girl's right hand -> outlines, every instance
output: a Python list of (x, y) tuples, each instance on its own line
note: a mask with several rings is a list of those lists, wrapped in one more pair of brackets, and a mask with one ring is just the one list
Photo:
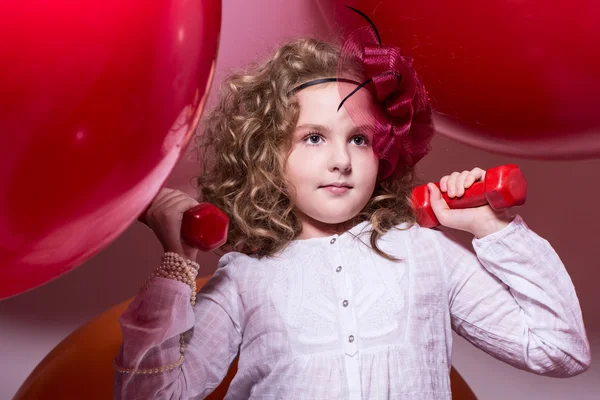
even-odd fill
[(162, 245), (165, 252), (174, 252), (190, 260), (195, 261), (199, 250), (187, 244), (181, 236), (181, 230), (183, 214), (187, 211), (200, 203), (183, 192), (176, 189), (162, 188), (152, 202), (146, 213), (146, 221), (148, 225), (153, 231)]

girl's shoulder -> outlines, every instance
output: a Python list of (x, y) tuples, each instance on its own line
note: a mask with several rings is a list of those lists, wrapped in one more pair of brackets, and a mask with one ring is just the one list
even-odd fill
[(438, 242), (445, 239), (443, 233), (436, 229), (426, 228), (421, 226), (417, 223), (402, 223), (395, 226), (379, 238), (378, 245), (381, 249), (395, 249), (395, 252), (400, 252), (402, 256), (411, 249), (414, 251), (436, 250)]
[(428, 238), (434, 238), (439, 232), (433, 229), (421, 227), (418, 223), (411, 223), (405, 222), (396, 225), (382, 236), (382, 238), (389, 239), (401, 239), (410, 241), (413, 240)]
[(232, 251), (225, 254), (219, 259), (218, 263), (217, 268), (225, 268), (232, 269), (239, 268), (240, 266), (249, 264), (253, 263), (255, 258), (240, 252)]
[(257, 257), (248, 255), (240, 252), (233, 251), (227, 253), (220, 258), (217, 265), (217, 271), (221, 274), (225, 274), (233, 281), (234, 281), (240, 292), (244, 292), (250, 287), (256, 286), (256, 284), (263, 280), (266, 274), (265, 261)]

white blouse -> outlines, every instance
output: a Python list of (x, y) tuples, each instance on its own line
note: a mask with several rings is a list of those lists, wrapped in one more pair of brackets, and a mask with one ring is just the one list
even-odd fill
[(590, 350), (576, 293), (566, 269), (551, 245), (528, 227), (519, 215), (503, 230), (473, 241), (475, 255), (438, 230), (414, 226), (404, 230), (393, 229), (379, 240), (380, 249), (402, 260), (391, 262), (376, 254), (368, 245), (371, 225), (365, 221), (344, 234), (295, 241), (276, 257), (257, 259), (237, 252), (222, 256), (215, 274), (201, 290), (194, 308), (189, 303), (190, 287), (166, 278), (156, 278), (147, 290), (139, 294), (119, 320), (123, 331), (123, 344), (116, 362), (126, 368), (154, 368), (172, 363), (179, 358), (179, 333), (186, 332), (185, 361), (180, 369), (155, 375), (114, 374), (116, 399), (177, 399), (204, 398), (219, 385), (239, 351), (238, 371), (229, 388), (226, 399), (451, 399), (449, 372), (451, 367), (452, 329), (485, 352), (516, 367), (547, 376), (573, 376), (586, 370), (590, 363)]

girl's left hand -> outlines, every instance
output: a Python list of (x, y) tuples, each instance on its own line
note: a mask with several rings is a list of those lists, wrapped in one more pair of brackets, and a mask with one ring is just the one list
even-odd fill
[(441, 193), (436, 185), (432, 183), (428, 183), (431, 205), (434, 212), (441, 225), (451, 228), (466, 231), (471, 233), (478, 238), (485, 236), (500, 230), (509, 224), (512, 218), (508, 209), (500, 212), (495, 211), (488, 205), (473, 208), (463, 209), (450, 209), (446, 201), (442, 196), (442, 192), (446, 192), (450, 198), (461, 197), (467, 188), (477, 181), (483, 181), (486, 173), (483, 169), (476, 167), (470, 171), (456, 172), (441, 178), (440, 183)]

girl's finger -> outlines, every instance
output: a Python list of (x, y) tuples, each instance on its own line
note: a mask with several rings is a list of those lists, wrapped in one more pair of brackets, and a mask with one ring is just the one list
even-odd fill
[(440, 181), (440, 189), (442, 192), (446, 192), (447, 190), (447, 183), (449, 176), (445, 175), (447, 176), (443, 176)]
[(472, 186), (475, 181), (479, 179), (479, 175), (476, 173), (474, 173), (474, 170), (469, 173), (464, 182), (464, 188), (466, 189)]
[[(182, 216), (185, 212), (193, 207), (198, 204), (198, 202), (185, 194), (182, 193), (177, 196), (173, 197), (167, 201), (161, 206), (160, 210), (162, 210), (162, 215), (166, 217), (167, 216), (174, 213), (176, 211), (178, 214), (179, 220), (182, 220)], [(171, 210), (171, 212), (168, 211)]]
[(452, 198), (455, 196), (456, 181), (460, 174), (457, 172), (453, 172), (450, 176), (448, 180), (447, 187), (448, 185), (448, 190), (447, 192), (449, 197)]
[(465, 170), (459, 175), (456, 181), (456, 186), (455, 191), (456, 197), (460, 197), (463, 196), (464, 192), (466, 179), (469, 177), (470, 171)]
[(471, 170), (465, 179), (465, 181), (463, 187), (466, 189), (470, 188), (475, 182), (482, 180), (485, 178), (485, 172), (483, 169), (479, 168), (476, 167)]
[(486, 171), (478, 167), (476, 167), (470, 172), (475, 175), (475, 180), (483, 180), (485, 179)]
[(428, 183), (427, 186), (429, 190), (430, 194), (431, 205), (434, 210), (434, 213), (438, 214), (440, 212), (444, 210), (449, 208), (444, 198), (443, 197), (441, 192), (436, 185), (432, 183)]
[(155, 220), (160, 219), (163, 223), (169, 219), (168, 214), (166, 211), (175, 206), (182, 201), (191, 201), (189, 208), (193, 207), (195, 205), (194, 200), (181, 191), (175, 190), (170, 190), (160, 194), (155, 201), (151, 206), (147, 213), (146, 218), (154, 219)]
[(170, 200), (172, 198), (177, 195), (177, 190), (173, 189), (166, 188), (162, 188), (156, 196), (151, 205), (151, 209), (156, 209), (162, 207), (162, 206), (165, 202)]
[(446, 223), (446, 218), (448, 211), (450, 211), (449, 207), (447, 203), (443, 197), (441, 192), (435, 184), (429, 183), (427, 184), (430, 193), (431, 207), (435, 215), (439, 222), (443, 225)]

